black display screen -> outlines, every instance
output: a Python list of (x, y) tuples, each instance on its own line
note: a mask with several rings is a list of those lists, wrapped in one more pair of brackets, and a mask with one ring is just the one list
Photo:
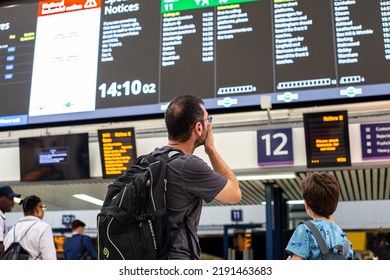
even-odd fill
[(347, 166), (351, 166), (348, 121), (348, 116), (347, 111), (337, 111), (335, 112), (307, 113), (303, 114), (304, 122), (305, 139), (306, 147), (307, 167), (311, 168)]
[(186, 94), (196, 95), (205, 101), (207, 109), (226, 112), (259, 106), (261, 96), (268, 95), (276, 106), (297, 106), (319, 102), (352, 102), (372, 98), (387, 99), (390, 92), (390, 30), (390, 2), (382, 0), (363, 1), (313, 0), (288, 1), (280, 0), (71, 0), (28, 1), (9, 0), (0, 5), (0, 129), (38, 125), (88, 121), (96, 122), (106, 119), (153, 115), (162, 115), (168, 102), (177, 95)]
[(19, 138), (20, 160), (20, 171), (21, 181), (40, 181), (69, 180), (86, 179), (90, 178), (89, 151), (87, 132), (81, 134), (75, 134)]

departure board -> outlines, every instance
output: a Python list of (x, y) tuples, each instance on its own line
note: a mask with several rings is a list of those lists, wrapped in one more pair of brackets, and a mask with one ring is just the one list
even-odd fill
[[(35, 30), (37, 19), (36, 13), (37, 9), (37, 3), (31, 3), (13, 7), (5, 9), (0, 9), (0, 126), (13, 126), (28, 123), (28, 114), (30, 90), (31, 85), (33, 61), (34, 56)], [(22, 13), (23, 18), (19, 17)]]
[(276, 106), (311, 104), (325, 100), (329, 102), (367, 100), (366, 98), (388, 99), (390, 91), (390, 35), (390, 1), (380, 0), (363, 1), (351, 0), (121, 0), (68, 0), (28, 1), (6, 0), (0, 6), (0, 129), (8, 129), (14, 126), (43, 125), (67, 122), (98, 121), (115, 118), (156, 115), (162, 116), (168, 102), (177, 95), (186, 94), (195, 95), (203, 99), (208, 110), (228, 112), (235, 108), (252, 108), (260, 105), (260, 96), (267, 95)]
[(102, 167), (102, 174), (104, 179), (115, 178), (124, 173), (133, 163), (137, 156), (136, 149), (136, 142), (135, 137), (134, 128), (119, 128), (117, 129), (98, 130), (98, 136), (101, 159)]
[(351, 166), (348, 121), (348, 116), (347, 111), (337, 111), (335, 112), (307, 113), (303, 115), (304, 122), (305, 140), (306, 147), (307, 167), (311, 168), (347, 166)]

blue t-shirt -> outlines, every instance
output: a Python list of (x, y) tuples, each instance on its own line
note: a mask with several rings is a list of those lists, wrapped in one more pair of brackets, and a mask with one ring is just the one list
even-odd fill
[[(318, 244), (315, 239), (313, 235), (307, 226), (303, 223), (298, 225), (291, 237), (287, 246), (285, 250), (290, 255), (294, 254), (299, 256), (306, 260), (312, 260), (317, 258), (320, 254), (320, 250)], [(322, 236), (325, 240), (326, 244), (328, 248), (332, 248), (338, 245), (344, 245), (347, 239), (346, 235), (343, 231), (337, 224), (330, 222), (322, 220), (312, 220), (313, 224), (318, 228)], [(353, 259), (353, 253), (352, 244), (350, 244), (349, 252), (348, 253), (346, 259)]]

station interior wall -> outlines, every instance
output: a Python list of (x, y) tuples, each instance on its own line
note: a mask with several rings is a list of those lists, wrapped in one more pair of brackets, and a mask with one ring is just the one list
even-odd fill
[[(274, 168), (260, 168), (257, 162), (257, 130), (252, 128), (249, 130), (231, 131), (231, 132), (220, 129), (220, 132), (216, 131), (214, 134), (216, 148), (227, 163), (237, 174), (250, 172), (254, 174), (259, 173), (271, 173), (278, 172), (278, 167)], [(14, 141), (14, 145), (0, 148), (0, 158), (3, 159), (0, 163), (0, 170), (2, 170), (0, 177), (0, 181), (7, 182), (20, 181), (19, 148), (17, 145), (18, 138), (23, 137), (46, 135), (39, 131), (32, 131), (34, 135), (28, 134), (22, 134), (16, 138), (10, 137), (10, 141)], [(292, 167), (298, 168), (306, 166), (305, 144), (304, 127), (292, 127), (293, 139), (293, 143), (294, 163)], [(353, 164), (358, 165), (363, 163), (362, 158), (359, 124), (349, 124), (351, 159)], [(167, 140), (166, 136), (155, 136), (157, 137), (139, 138), (136, 139), (137, 155), (148, 153), (157, 147), (167, 144)], [(101, 177), (102, 173), (99, 146), (96, 138), (95, 141), (90, 141), (89, 148), (90, 175), (92, 178)], [(77, 127), (71, 128), (62, 132), (62, 134), (88, 132), (95, 134), (95, 138), (99, 126), (97, 125), (93, 131), (83, 130)], [(210, 164), (209, 159), (200, 146), (194, 153)], [(289, 166), (284, 166), (284, 170), (289, 168)], [(381, 161), (382, 164), (387, 161)], [(0, 131), (0, 139), (2, 138)], [(13, 135), (18, 133), (11, 133)]]

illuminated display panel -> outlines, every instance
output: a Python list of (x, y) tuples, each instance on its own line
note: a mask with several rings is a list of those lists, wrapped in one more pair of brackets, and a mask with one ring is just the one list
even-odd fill
[(46, 181), (67, 180), (90, 179), (89, 148), (88, 133), (82, 133), (80, 134), (74, 134), (46, 136), (19, 138), (20, 160), (20, 169), (21, 181)]
[(349, 139), (348, 118), (347, 111), (337, 111), (335, 112), (307, 113), (303, 115), (306, 147), (307, 167), (310, 168), (349, 166), (351, 165)]
[(135, 137), (134, 128), (120, 128), (116, 129), (98, 130), (98, 136), (102, 167), (103, 178), (116, 178), (120, 175), (124, 173), (133, 163), (137, 156), (136, 149), (136, 141)]
[(288, 1), (232, 0), (126, 0), (61, 0), (35, 1), (7, 0), (0, 3), (0, 130), (74, 122), (95, 122), (116, 118), (141, 118), (149, 116), (162, 116), (168, 102), (174, 97), (183, 93), (195, 95), (203, 99), (208, 110), (224, 112), (259, 107), (261, 95), (270, 95), (273, 107), (312, 105), (320, 102), (337, 103), (389, 98), (390, 90), (390, 27), (390, 2), (381, 0), (363, 1), (313, 0)]

